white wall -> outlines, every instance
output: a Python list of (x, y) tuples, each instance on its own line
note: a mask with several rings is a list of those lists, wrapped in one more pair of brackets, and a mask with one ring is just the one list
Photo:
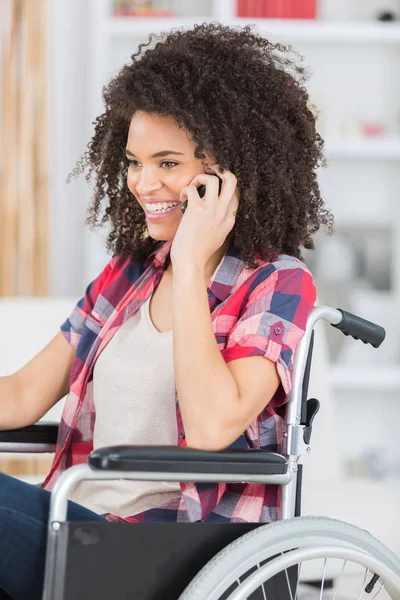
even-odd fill
[(84, 222), (87, 200), (87, 185), (83, 175), (67, 184), (65, 180), (89, 141), (90, 125), (86, 120), (88, 91), (86, 86), (88, 65), (86, 60), (87, 54), (86, 34), (87, 28), (87, 3), (80, 0), (53, 0), (50, 4), (50, 68), (51, 118), (52, 172), (52, 204), (51, 259), (52, 293), (57, 296), (68, 295), (81, 295), (85, 284), (83, 280), (84, 248)]

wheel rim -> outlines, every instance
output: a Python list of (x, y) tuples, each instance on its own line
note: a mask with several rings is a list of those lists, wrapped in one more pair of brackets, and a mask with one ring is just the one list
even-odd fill
[[(287, 600), (307, 600), (313, 598), (323, 600), (363, 600), (376, 598), (382, 600), (389, 598), (400, 598), (400, 577), (382, 562), (369, 554), (356, 549), (334, 546), (321, 546), (312, 548), (302, 548), (285, 553), (269, 561), (243, 580), (238, 580), (236, 589), (227, 595), (220, 596), (225, 600), (246, 600), (251, 598), (251, 594), (257, 591), (260, 594), (256, 597), (265, 600), (276, 600), (276, 597), (270, 597), (266, 588), (266, 584), (279, 574), (284, 573), (287, 584)], [(301, 577), (302, 568), (305, 563), (317, 559), (323, 559), (320, 589), (315, 589), (314, 594), (303, 584), (298, 582)], [(329, 559), (339, 560), (343, 563), (333, 589), (328, 591), (325, 586), (327, 564)], [(353, 581), (354, 594), (349, 595), (349, 591), (343, 589), (344, 576), (346, 568), (351, 563), (361, 568), (358, 584)], [(288, 573), (288, 569), (297, 565), (299, 576), (296, 586), (291, 585)], [(371, 583), (373, 588), (368, 594), (365, 588)], [(379, 578), (375, 577), (375, 573), (379, 574)], [(279, 600), (283, 600), (283, 596), (280, 595)]]
[[(180, 596), (180, 600), (230, 600), (232, 592), (262, 566), (283, 553), (291, 552), (297, 549), (313, 548), (324, 546), (333, 546), (337, 548), (350, 548), (372, 555), (400, 578), (400, 560), (385, 546), (366, 531), (348, 523), (325, 517), (315, 517), (309, 516), (272, 523), (246, 534), (222, 550), (208, 563), (199, 572)], [(324, 565), (322, 560), (318, 572), (306, 570), (300, 577), (301, 581), (307, 581), (318, 579), (319, 583), (326, 578), (327, 585), (331, 578), (332, 560)], [(261, 590), (255, 595), (250, 596), (250, 600), (291, 600), (290, 595), (286, 593), (283, 598), (280, 594), (282, 585), (277, 585), (274, 593), (267, 595)], [(307, 586), (308, 594), (303, 593), (295, 600), (333, 600), (333, 594), (325, 591), (327, 586), (323, 585), (322, 593), (311, 594), (312, 588)], [(351, 595), (344, 595), (341, 589), (334, 600), (358, 600), (360, 594), (353, 591)], [(362, 600), (371, 599), (380, 585), (376, 584), (372, 594), (362, 595)], [(346, 589), (349, 582), (349, 574), (347, 567), (343, 577)], [(389, 596), (382, 590), (378, 598), (383, 600)], [(390, 593), (390, 598), (400, 599), (400, 595)], [(295, 578), (297, 570), (294, 566), (291, 571)], [(368, 584), (372, 577), (367, 572)], [(333, 574), (338, 578), (340, 569)], [(284, 580), (287, 593), (287, 579)]]

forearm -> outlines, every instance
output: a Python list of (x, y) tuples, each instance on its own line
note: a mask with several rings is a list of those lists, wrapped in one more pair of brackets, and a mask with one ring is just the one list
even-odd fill
[(174, 269), (173, 284), (173, 347), (176, 387), (188, 446), (206, 449), (217, 449), (231, 444), (230, 433), (235, 415), (239, 413), (240, 402), (236, 383), (219, 350), (213, 330), (203, 270), (192, 267), (181, 271)]
[(0, 377), (0, 430), (12, 429), (22, 427), (21, 422), (22, 418), (21, 411), (21, 403), (19, 382), (15, 376), (11, 375), (12, 376), (4, 376)]

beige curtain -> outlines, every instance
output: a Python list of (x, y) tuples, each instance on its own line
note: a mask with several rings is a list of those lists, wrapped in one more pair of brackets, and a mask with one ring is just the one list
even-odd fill
[(48, 36), (48, 0), (8, 0), (7, 5), (8, 12), (2, 52), (1, 148), (0, 195), (0, 296), (39, 296), (48, 295), (49, 286), (48, 243), (49, 234), (48, 201), (49, 176), (48, 171), (48, 71), (47, 58)]

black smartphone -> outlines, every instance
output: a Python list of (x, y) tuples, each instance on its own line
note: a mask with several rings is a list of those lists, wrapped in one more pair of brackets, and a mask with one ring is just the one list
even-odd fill
[[(203, 184), (196, 189), (198, 193), (201, 198), (204, 197), (206, 190), (206, 186)], [(181, 209), (182, 213), (184, 214), (188, 204), (188, 200), (187, 200), (182, 204)], [(217, 175), (219, 182), (219, 186), (218, 195), (220, 194), (222, 186), (222, 181)]]

